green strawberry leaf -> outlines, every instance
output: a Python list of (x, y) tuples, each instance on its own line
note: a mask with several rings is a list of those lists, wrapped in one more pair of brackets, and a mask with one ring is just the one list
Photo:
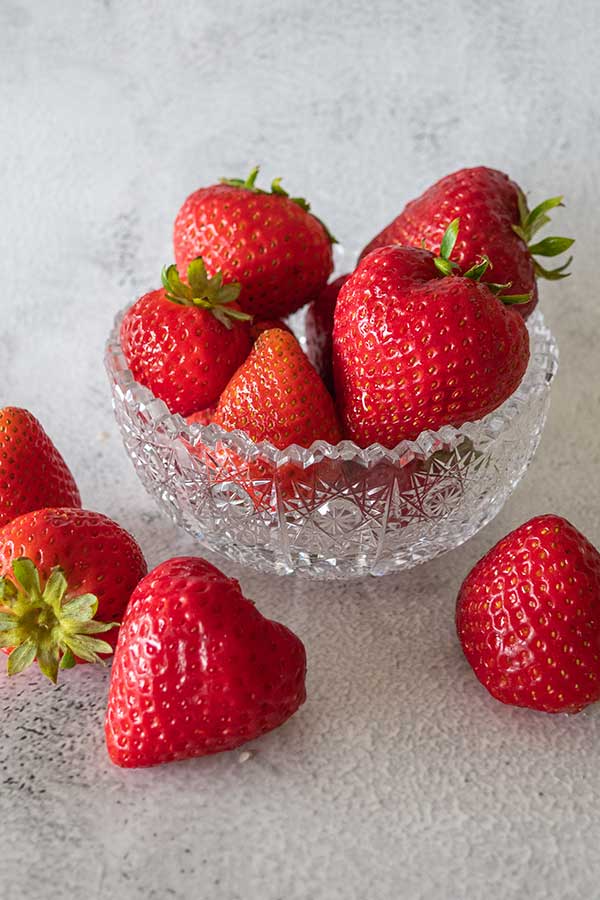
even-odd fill
[(454, 248), (457, 239), (460, 223), (460, 219), (457, 217), (449, 223), (442, 238), (439, 255), (444, 260), (448, 260)]
[(26, 639), (23, 643), (12, 651), (8, 658), (7, 670), (9, 675), (14, 675), (23, 671), (31, 665), (36, 658), (37, 648), (37, 642), (31, 637)]
[(537, 243), (529, 246), (529, 250), (531, 254), (549, 257), (553, 257), (559, 255), (569, 249), (575, 241), (569, 238), (549, 236)]
[(41, 591), (38, 571), (32, 561), (24, 556), (13, 561), (12, 568), (15, 579), (25, 594), (29, 595), (30, 599), (35, 602), (41, 600)]
[(573, 259), (571, 255), (563, 265), (551, 270), (545, 268), (536, 260), (534, 260), (534, 266), (536, 275), (547, 280), (559, 280), (568, 277), (571, 273), (565, 271), (571, 263)]
[(487, 256), (483, 256), (480, 262), (471, 267), (464, 273), (464, 277), (469, 278), (475, 281), (480, 281), (482, 277), (491, 266), (491, 262)]

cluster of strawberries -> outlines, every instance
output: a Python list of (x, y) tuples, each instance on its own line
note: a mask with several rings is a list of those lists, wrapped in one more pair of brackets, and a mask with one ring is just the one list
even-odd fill
[[(504, 174), (481, 166), (448, 175), (411, 204), (365, 248), (355, 271), (327, 285), (332, 269), (332, 236), (303, 199), (289, 197), (276, 178), (269, 193), (256, 186), (257, 168), (246, 181), (232, 179), (194, 192), (183, 204), (174, 224), (175, 264), (163, 270), (163, 287), (142, 297), (125, 313), (121, 330), (122, 348), (134, 377), (165, 402), (169, 409), (201, 424), (215, 423), (229, 431), (240, 429), (256, 442), (267, 441), (281, 450), (293, 444), (308, 448), (316, 439), (335, 444), (344, 437), (364, 448), (376, 442), (390, 448), (425, 431), (479, 419), (502, 404), (519, 385), (529, 362), (529, 340), (525, 320), (538, 301), (536, 277), (565, 278), (568, 262), (554, 270), (544, 269), (534, 257), (555, 255), (570, 248), (571, 239), (550, 237), (532, 244), (533, 235), (549, 221), (548, 212), (562, 201), (555, 197), (529, 211), (522, 191)], [(306, 356), (284, 319), (308, 303)]]
[[(390, 447), (427, 429), (478, 418), (497, 407), (518, 386), (528, 362), (528, 333), (524, 321), (537, 302), (536, 276), (562, 278), (568, 264), (545, 270), (533, 255), (554, 256), (569, 248), (572, 240), (552, 237), (530, 243), (560, 197), (528, 210), (522, 192), (502, 173), (479, 167), (447, 176), (414, 201), (365, 250), (355, 272), (327, 285), (332, 268), (331, 235), (303, 200), (288, 197), (276, 179), (268, 193), (256, 188), (256, 170), (247, 181), (228, 181), (196, 192), (185, 203), (175, 222), (175, 265), (163, 271), (163, 288), (141, 297), (123, 318), (122, 345), (134, 375), (176, 412), (203, 424), (214, 422), (281, 447), (349, 437), (364, 447), (375, 441)], [(35, 661), (51, 680), (76, 663), (100, 662), (115, 649), (105, 728), (109, 755), (118, 766), (145, 766), (235, 748), (284, 723), (305, 700), (306, 654), (301, 640), (281, 624), (265, 619), (234, 581), (200, 558), (174, 558), (149, 572), (136, 541), (109, 518), (83, 509), (71, 472), (38, 421), (24, 409), (0, 410), (0, 644), (8, 654), (8, 674), (18, 674)], [(500, 701), (550, 712), (575, 712), (600, 699), (600, 554), (572, 525), (554, 514), (533, 518), (494, 546), (465, 579), (457, 600), (457, 632), (466, 656), (480, 681)], [(310, 362), (283, 318), (308, 302), (307, 333)], [(483, 280), (492, 268), (495, 282)]]

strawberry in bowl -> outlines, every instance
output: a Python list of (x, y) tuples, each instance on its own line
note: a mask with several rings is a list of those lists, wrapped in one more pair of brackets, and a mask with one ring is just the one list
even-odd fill
[[(494, 517), (523, 474), (537, 446), (549, 404), (549, 390), (557, 365), (556, 345), (534, 304), (534, 286), (506, 273), (484, 248), (497, 246), (490, 215), (480, 247), (468, 261), (463, 246), (473, 239), (469, 216), (447, 220), (430, 248), (398, 245), (375, 247), (354, 270), (326, 285), (331, 264), (322, 265), (320, 251), (313, 254), (318, 276), (301, 299), (293, 267), (305, 273), (306, 257), (290, 237), (284, 243), (290, 256), (273, 264), (279, 294), (257, 288), (255, 261), (239, 267), (242, 251), (265, 255), (253, 242), (255, 234), (267, 253), (263, 229), (292, 201), (273, 188), (271, 195), (256, 189), (253, 175), (249, 183), (225, 183), (212, 213), (203, 193), (191, 204), (200, 203), (199, 221), (187, 230), (194, 238), (186, 253), (202, 253), (208, 279), (217, 263), (223, 273), (222, 286), (231, 278), (241, 285), (236, 305), (253, 320), (247, 327), (250, 346), (214, 397), (204, 396), (179, 416), (128, 363), (119, 320), (107, 349), (107, 364), (117, 416), (128, 451), (144, 483), (170, 515), (207, 547), (241, 563), (279, 574), (295, 572), (318, 578), (344, 578), (408, 568), (462, 543)], [(208, 261), (209, 216), (224, 211), (217, 244), (229, 238), (231, 256)], [(308, 301), (306, 356), (302, 313), (285, 323), (286, 316)], [(177, 255), (180, 273), (188, 259)], [(311, 220), (310, 233), (322, 235)], [(210, 343), (204, 343), (209, 367)], [(176, 376), (168, 389), (177, 391)], [(272, 252), (282, 250), (277, 238)]]

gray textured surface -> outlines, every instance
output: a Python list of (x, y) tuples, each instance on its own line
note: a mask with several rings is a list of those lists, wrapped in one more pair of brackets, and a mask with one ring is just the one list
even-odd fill
[(120, 447), (101, 363), (103, 342), (115, 310), (156, 282), (160, 265), (170, 257), (170, 221), (187, 192), (223, 173), (241, 173), (256, 161), (306, 195), (340, 238), (361, 242), (432, 179), (461, 165), (483, 162), (506, 169), (538, 198), (563, 190), (569, 197), (559, 228), (578, 237), (576, 273), (567, 283), (543, 290), (546, 315), (561, 344), (562, 365), (540, 454), (497, 522), (463, 549), (402, 577), (322, 587), (241, 574), (242, 585), (266, 613), (283, 618), (305, 640), (310, 658), (309, 702), (287, 726), (256, 743), (247, 762), (237, 754), (128, 774), (109, 765), (100, 732), (108, 678), (103, 672), (77, 669), (54, 690), (33, 673), (10, 682), (0, 677), (1, 896), (41, 900), (51, 882), (56, 897), (207, 898), (218, 900), (430, 900), (470, 898), (593, 898), (599, 895), (600, 714), (557, 719), (501, 707), (486, 696), (464, 663), (453, 633), (453, 598), (464, 572), (497, 537), (533, 513), (554, 510), (566, 515), (600, 545), (597, 476), (600, 459), (598, 374), (597, 227), (600, 121), (597, 107), (599, 6), (590, 2), (414, 2), (153, 2), (149, 0), (0, 0), (0, 108), (3, 157), (0, 175), (0, 248), (4, 274), (0, 305), (0, 402), (25, 405), (42, 418), (75, 470), (86, 504), (116, 517), (139, 538), (151, 563), (193, 549), (190, 541), (157, 515)]

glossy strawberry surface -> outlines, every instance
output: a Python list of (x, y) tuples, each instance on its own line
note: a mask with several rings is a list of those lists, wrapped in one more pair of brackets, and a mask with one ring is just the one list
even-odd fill
[(544, 515), (532, 519), (506, 536), (484, 556), (465, 579), (458, 596), (456, 616), (457, 631), (465, 654), (477, 677), (493, 696), (502, 702), (552, 713), (575, 712), (600, 699), (600, 554), (576, 528), (563, 518), (555, 515)]
[(249, 352), (251, 345), (248, 322), (234, 321), (229, 329), (207, 309), (176, 304), (167, 298), (164, 290), (160, 289), (144, 295), (125, 313), (121, 328), (121, 342), (124, 353), (136, 381), (150, 389), (155, 396), (163, 400), (171, 412), (186, 416), (216, 403), (222, 390)]
[(362, 256), (377, 248), (395, 243), (424, 248), (438, 253), (445, 229), (454, 218), (460, 217), (460, 232), (451, 258), (458, 263), (463, 271), (478, 263), (483, 255), (489, 257), (492, 266), (486, 276), (487, 280), (500, 284), (511, 284), (506, 293), (521, 294), (531, 293), (531, 301), (518, 307), (519, 313), (526, 318), (537, 304), (538, 294), (533, 258), (525, 241), (512, 230), (521, 223), (518, 198), (520, 188), (505, 174), (497, 170), (481, 166), (459, 170), (444, 177), (430, 187), (419, 197), (408, 203), (402, 212), (365, 247)]
[(247, 359), (231, 380), (221, 395), (213, 421), (227, 430), (239, 429), (246, 432), (254, 442), (268, 441), (282, 450), (292, 444), (308, 447), (317, 439), (337, 443), (341, 436), (332, 398), (291, 332), (274, 329), (260, 335)]
[(0, 410), (0, 526), (25, 513), (48, 506), (64, 506), (81, 507), (81, 499), (75, 480), (63, 458), (37, 419), (28, 410), (12, 407), (6, 407)]
[(251, 601), (243, 597), (239, 584), (205, 561), (197, 558), (174, 558), (158, 566), (139, 584), (132, 597), (121, 629), (113, 665), (106, 720), (106, 743), (113, 763), (126, 767), (148, 766), (230, 750), (277, 727), (291, 717), (305, 700), (306, 655), (302, 642), (283, 625), (263, 617)]
[(307, 309), (305, 323), (305, 331), (308, 357), (328, 388), (333, 390), (332, 343), (332, 336), (335, 306), (340, 289), (350, 276), (346, 274), (339, 277), (325, 287), (316, 299), (311, 302)]
[[(105, 622), (120, 621), (133, 589), (148, 570), (142, 552), (132, 536), (115, 522), (103, 515), (89, 510), (65, 508), (49, 508), (22, 515), (0, 529), (0, 575), (11, 576), (12, 561), (22, 556), (30, 558), (36, 566), (43, 582), (47, 580), (53, 567), (60, 566), (63, 570), (68, 583), (67, 598), (89, 593), (98, 597), (97, 620)], [(113, 646), (116, 642), (118, 629), (114, 628), (101, 637)]]
[(174, 228), (174, 248), (177, 265), (182, 272), (193, 257), (202, 256), (208, 271), (214, 273), (219, 270), (228, 278), (241, 283), (240, 308), (254, 315), (281, 317), (294, 312), (318, 293), (325, 284), (333, 266), (330, 238), (321, 222), (291, 198), (275, 193), (265, 193), (225, 184), (218, 184), (197, 190), (186, 199), (176, 218)]
[(425, 429), (437, 430), (445, 424), (457, 426), (482, 417), (500, 405), (518, 386), (526, 370), (529, 357), (529, 338), (522, 316), (496, 298), (485, 285), (463, 277), (440, 275), (430, 251), (391, 245), (374, 251), (364, 258), (339, 293), (335, 311), (333, 338), (333, 355), (336, 398), (345, 434), (363, 448), (376, 442), (391, 448), (404, 439), (414, 440)]

